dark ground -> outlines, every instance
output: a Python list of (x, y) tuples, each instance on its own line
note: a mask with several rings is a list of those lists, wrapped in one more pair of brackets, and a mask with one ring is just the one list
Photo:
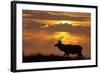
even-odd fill
[(74, 60), (86, 60), (91, 58), (84, 58), (86, 57), (82, 58), (74, 57), (75, 58), (69, 57), (64, 56), (66, 57), (63, 56), (53, 56), (55, 55), (47, 56), (38, 55), (36, 56), (31, 56), (23, 57), (23, 61), (24, 63), (31, 62), (42, 62), (55, 61), (66, 61), (71, 60), (69, 61)]

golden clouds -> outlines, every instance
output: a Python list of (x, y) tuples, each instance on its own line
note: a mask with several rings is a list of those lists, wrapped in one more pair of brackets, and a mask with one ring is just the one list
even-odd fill
[(79, 21), (73, 21), (61, 20), (39, 20), (36, 19), (32, 20), (24, 20), (23, 24), (24, 23), (28, 24), (26, 23), (32, 23), (37, 22), (43, 24), (47, 24), (43, 26), (45, 27), (49, 27), (51, 25), (57, 25), (66, 24), (67, 22), (68, 25), (79, 26), (90, 26), (91, 24), (91, 22), (89, 21), (83, 21), (85, 22)]
[[(23, 10), (24, 15), (23, 13), (24, 20), (25, 19), (30, 19), (35, 20), (33, 19), (44, 20), (58, 20), (56, 21), (60, 20), (61, 22), (61, 20), (70, 21), (90, 21), (91, 17), (90, 19), (91, 15), (90, 13), (86, 13), (72, 12), (54, 12), (44, 11), (46, 12), (42, 11), (37, 11), (27, 10)], [(30, 15), (31, 15), (31, 16), (30, 17)]]
[[(42, 41), (46, 40), (44, 41), (48, 40), (47, 41), (52, 39), (52, 37), (49, 33), (48, 35), (48, 32), (41, 30), (43, 31), (30, 31), (24, 30), (23, 33), (23, 37), (24, 35), (23, 39), (28, 40), (35, 40), (33, 39)], [(40, 38), (41, 37), (43, 38)]]
[(33, 23), (36, 22), (44, 24), (48, 24), (44, 26), (46, 26), (47, 28), (48, 25), (63, 24), (67, 23), (74, 26), (90, 26), (91, 22), (91, 14), (89, 13), (73, 12), (54, 12), (44, 11), (46, 12), (42, 11), (37, 11), (27, 10), (23, 10), (23, 19), (24, 19), (23, 23), (29, 24), (27, 22)]
[(90, 17), (92, 15), (90, 13), (86, 13), (74, 12), (48, 12), (48, 14), (53, 15), (58, 15), (63, 16), (67, 16), (80, 17)]

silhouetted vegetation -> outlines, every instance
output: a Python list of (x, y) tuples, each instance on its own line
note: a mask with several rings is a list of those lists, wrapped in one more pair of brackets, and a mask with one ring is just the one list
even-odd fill
[(44, 56), (39, 54), (40, 55), (35, 55), (31, 56), (23, 57), (23, 61), (24, 63), (27, 62), (42, 62), (55, 61), (66, 61), (71, 60), (69, 61), (74, 60), (82, 60), (91, 59), (89, 58), (82, 58), (76, 57), (72, 58), (74, 57), (61, 56), (56, 56), (52, 55), (48, 56)]

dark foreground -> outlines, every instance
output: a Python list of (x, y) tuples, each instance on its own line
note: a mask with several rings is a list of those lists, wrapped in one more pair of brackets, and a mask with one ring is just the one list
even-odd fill
[(74, 57), (75, 58), (70, 57), (66, 57), (62, 56), (64, 57), (60, 56), (56, 56), (50, 55), (52, 56), (45, 56), (39, 55), (37, 56), (33, 56), (23, 57), (23, 61), (24, 63), (31, 62), (41, 62), (54, 61), (66, 61), (71, 60), (69, 61), (74, 60), (86, 60), (91, 58), (84, 58), (86, 57), (82, 58)]

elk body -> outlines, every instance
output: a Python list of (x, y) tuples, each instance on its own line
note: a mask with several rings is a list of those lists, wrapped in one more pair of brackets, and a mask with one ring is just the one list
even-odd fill
[(55, 47), (57, 47), (60, 51), (64, 51), (65, 55), (64, 53), (64, 57), (66, 54), (69, 58), (69, 54), (77, 54), (79, 58), (83, 58), (82, 51), (82, 47), (79, 45), (77, 45), (65, 44), (62, 43), (60, 39), (56, 45), (55, 43)]

